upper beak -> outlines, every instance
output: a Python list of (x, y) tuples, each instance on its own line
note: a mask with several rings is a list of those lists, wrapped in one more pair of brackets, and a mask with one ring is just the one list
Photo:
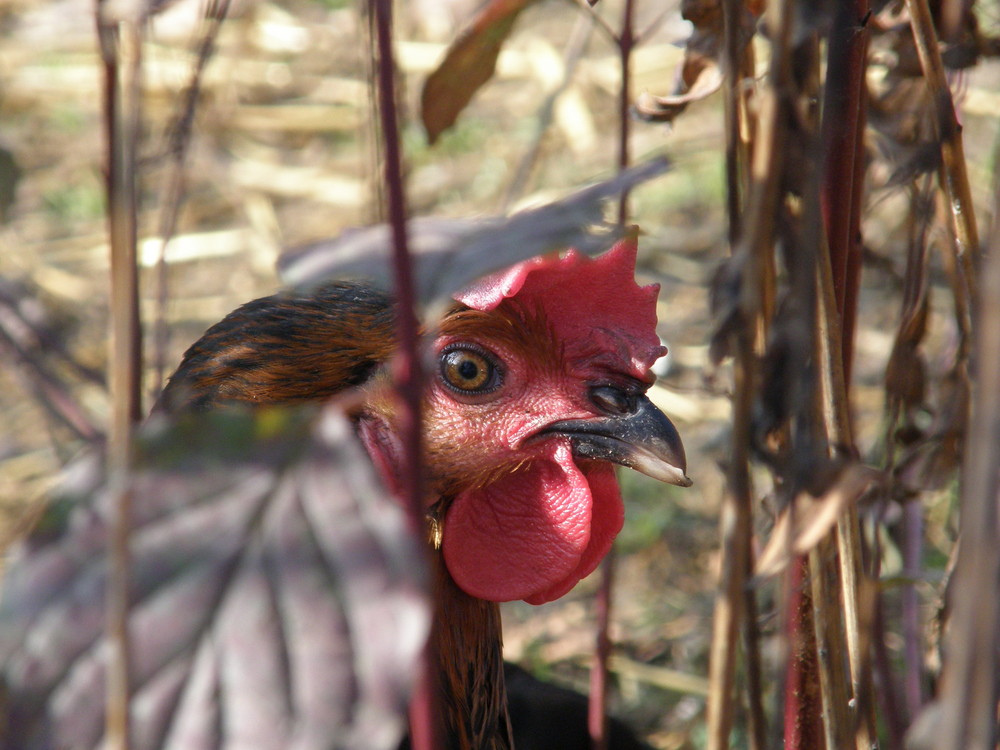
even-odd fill
[(645, 395), (630, 396), (625, 400), (616, 389), (603, 387), (592, 389), (592, 399), (610, 416), (567, 420), (550, 424), (543, 432), (547, 434), (556, 433), (570, 438), (575, 456), (613, 462), (634, 469), (654, 478), (683, 487), (691, 486), (692, 481), (686, 474), (686, 461), (684, 448), (675, 426)]

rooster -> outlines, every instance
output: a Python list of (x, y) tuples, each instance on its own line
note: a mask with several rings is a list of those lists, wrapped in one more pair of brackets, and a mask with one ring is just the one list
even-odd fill
[[(430, 346), (434, 364), (423, 404), (428, 537), (432, 545), (436, 610), (432, 634), (449, 748), (488, 750), (512, 747), (504, 687), (499, 602), (520, 599), (537, 605), (561, 597), (595, 569), (623, 525), (624, 512), (613, 464), (627, 466), (669, 483), (686, 486), (685, 455), (675, 427), (645, 395), (653, 379), (649, 367), (665, 352), (655, 332), (657, 286), (639, 287), (634, 280), (636, 241), (628, 238), (594, 261), (573, 251), (560, 258), (537, 258), (486, 278), (455, 296), (455, 304), (440, 321)], [(391, 297), (360, 284), (336, 281), (306, 292), (286, 293), (255, 300), (234, 311), (189, 348), (158, 402), (159, 411), (206, 410), (237, 404), (256, 406), (316, 401), (354, 388), (362, 394), (352, 415), (358, 435), (388, 488), (398, 491), (401, 453), (395, 398), (387, 368), (393, 354), (394, 309)]]

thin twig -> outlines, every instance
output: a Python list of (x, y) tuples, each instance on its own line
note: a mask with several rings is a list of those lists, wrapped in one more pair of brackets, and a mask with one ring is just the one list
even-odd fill
[(522, 194), (541, 154), (544, 137), (552, 121), (556, 103), (567, 90), (572, 82), (574, 74), (590, 39), (594, 28), (594, 15), (581, 16), (577, 20), (570, 34), (564, 53), (564, 71), (563, 80), (546, 98), (537, 111), (537, 123), (531, 145), (527, 148), (505, 193), (502, 214)]
[(726, 145), (727, 213), (730, 244), (735, 244), (742, 233), (742, 213), (747, 201), (750, 158), (749, 144), (743, 136), (747, 112), (745, 104), (745, 84), (749, 51), (745, 51), (741, 43), (742, 27), (741, 19), (744, 12), (744, 4), (736, 0), (726, 0), (722, 4), (724, 39), (722, 63), (725, 73), (724, 106)]
[(35, 398), (49, 414), (72, 431), (77, 438), (94, 443), (102, 439), (104, 434), (89, 417), (66, 385), (41, 361), (23, 348), (14, 337), (10, 335), (0, 321), (0, 349), (6, 362), (18, 362), (23, 366), (17, 370), (22, 376), (24, 386), (34, 394)]
[[(392, 0), (370, 0), (378, 54), (377, 63), (378, 101), (382, 139), (386, 202), (393, 243), (393, 264), (397, 322), (396, 336), (399, 351), (394, 367), (394, 382), (400, 401), (398, 416), (403, 454), (403, 470), (401, 474), (401, 492), (406, 499), (413, 533), (420, 539), (426, 535), (422, 470), (421, 401), (423, 378), (419, 353), (419, 328), (416, 313), (416, 299), (408, 241), (395, 79), (396, 73), (392, 42)], [(436, 673), (433, 665), (438, 662), (428, 643), (411, 703), (410, 716), (411, 743), (414, 750), (435, 750), (441, 746), (440, 713), (437, 706)]]
[(618, 34), (590, 3), (585, 0), (580, 0), (577, 2), (570, 0), (574, 5), (590, 15), (597, 25), (597, 26), (606, 36), (611, 42), (617, 46), (620, 42), (620, 38)]
[[(598, 602), (597, 642), (594, 658), (588, 709), (588, 727), (592, 750), (608, 750), (607, 692), (608, 678), (608, 660), (612, 649), (608, 631), (610, 620), (610, 607), (613, 585), (613, 550), (602, 567), (602, 582)], [(630, 146), (629, 142), (631, 94), (631, 62), (634, 45), (633, 29), (635, 5), (634, 0), (625, 0), (622, 12), (622, 27), (618, 39), (620, 64), (618, 166), (619, 173), (623, 172), (630, 166)], [(623, 190), (620, 195), (618, 211), (618, 224), (624, 228), (628, 217), (628, 190)]]
[(961, 128), (946, 77), (937, 37), (927, 0), (906, 0), (915, 42), (925, 81), (928, 88), (935, 117), (932, 119), (941, 148), (941, 184), (947, 196), (952, 228), (958, 245), (957, 251), (974, 310), (977, 299), (974, 270), (974, 256), (979, 250), (978, 232), (965, 159)]
[(174, 235), (183, 202), (185, 185), (185, 163), (190, 145), (194, 119), (204, 71), (214, 52), (216, 39), (229, 10), (230, 0), (209, 0), (204, 16), (207, 26), (202, 34), (194, 67), (179, 108), (179, 114), (171, 131), (168, 152), (170, 161), (159, 224), (160, 246), (155, 270), (157, 294), (153, 326), (155, 387), (154, 400), (164, 385), (169, 341), (169, 329), (166, 312), (169, 298), (166, 252), (168, 244)]
[(141, 333), (138, 298), (138, 272), (136, 260), (137, 198), (136, 158), (141, 121), (141, 20), (137, 18), (117, 19), (104, 17), (108, 7), (99, 1), (97, 8), (97, 29), (105, 74), (105, 115), (108, 156), (107, 184), (111, 255), (111, 321), (109, 367), (111, 418), (108, 439), (108, 466), (114, 504), (109, 543), (108, 610), (107, 746), (112, 750), (128, 750), (129, 743), (130, 649), (128, 633), (131, 500), (126, 477), (131, 462), (133, 429), (141, 416)]
[[(619, 91), (619, 111), (618, 168), (620, 172), (626, 169), (631, 162), (630, 153), (630, 145), (631, 71), (632, 53), (635, 46), (634, 29), (634, 0), (625, 0), (622, 17), (622, 28), (618, 39), (621, 81)], [(628, 215), (628, 190), (623, 190), (619, 199), (618, 225), (625, 226)]]
[(607, 684), (608, 680), (608, 666), (612, 648), (609, 631), (614, 576), (614, 547), (607, 554), (601, 566), (601, 583), (596, 599), (597, 629), (596, 646), (591, 670), (590, 687), (590, 698), (588, 706), (588, 730), (590, 734), (592, 750), (608, 750)]

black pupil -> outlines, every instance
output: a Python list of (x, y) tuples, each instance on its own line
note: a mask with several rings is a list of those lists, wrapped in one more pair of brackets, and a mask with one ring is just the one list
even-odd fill
[(476, 363), (470, 360), (466, 359), (458, 365), (458, 372), (461, 377), (466, 380), (471, 380), (475, 379), (479, 372), (479, 369)]

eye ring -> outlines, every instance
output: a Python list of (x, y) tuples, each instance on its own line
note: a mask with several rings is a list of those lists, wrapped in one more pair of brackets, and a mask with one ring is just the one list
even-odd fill
[(479, 345), (467, 343), (455, 343), (447, 346), (439, 353), (440, 373), (443, 384), (454, 393), (463, 396), (480, 396), (494, 392), (503, 384), (503, 369), (495, 355)]

